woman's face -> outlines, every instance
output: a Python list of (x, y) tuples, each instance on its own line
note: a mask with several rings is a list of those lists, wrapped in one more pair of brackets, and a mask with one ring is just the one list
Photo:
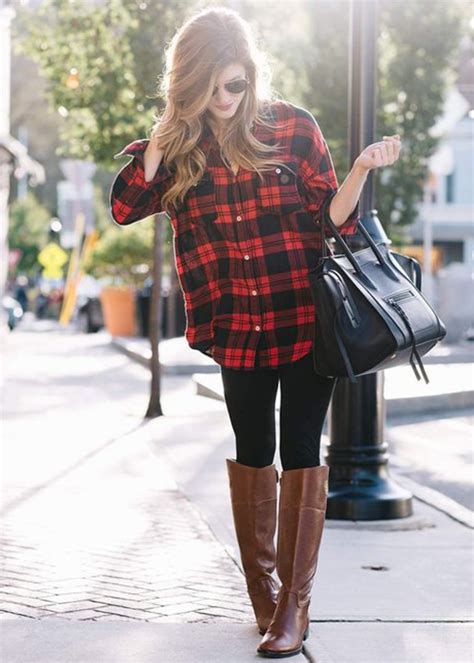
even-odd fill
[(229, 65), (219, 73), (216, 84), (215, 92), (207, 108), (207, 109), (217, 121), (224, 121), (230, 119), (235, 113), (244, 96), (248, 92), (232, 93), (225, 89), (224, 84), (237, 80), (246, 79), (246, 74), (244, 66), (239, 63)]

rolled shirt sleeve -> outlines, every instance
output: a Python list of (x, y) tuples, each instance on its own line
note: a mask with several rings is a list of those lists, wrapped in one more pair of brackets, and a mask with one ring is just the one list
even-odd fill
[(118, 153), (114, 157), (130, 156), (134, 157), (117, 174), (111, 186), (109, 198), (109, 210), (112, 218), (116, 224), (121, 226), (128, 225), (163, 211), (161, 200), (165, 192), (171, 184), (173, 175), (162, 160), (152, 180), (148, 182), (145, 180), (144, 167), (144, 153), (150, 139), (140, 139), (128, 144)]
[[(337, 178), (329, 148), (317, 121), (311, 113), (305, 109), (300, 109), (301, 113), (300, 122), (300, 127), (297, 133), (298, 147), (301, 155), (300, 168), (300, 174), (306, 194), (308, 212), (314, 213), (315, 222), (320, 223), (323, 209), (323, 203), (326, 203), (325, 207), (329, 208), (330, 201), (337, 193), (339, 186)], [(360, 218), (360, 205), (359, 200), (356, 205), (344, 223), (337, 228), (341, 235), (355, 234)], [(333, 236), (330, 228), (325, 226), (325, 236)]]

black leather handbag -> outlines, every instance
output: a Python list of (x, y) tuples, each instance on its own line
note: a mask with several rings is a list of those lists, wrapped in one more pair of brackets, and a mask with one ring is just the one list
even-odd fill
[[(414, 259), (392, 251), (383, 243), (376, 244), (361, 222), (357, 228), (370, 246), (353, 252), (340, 234), (329, 216), (328, 210), (331, 197), (326, 200), (321, 211), (321, 235), (322, 255), (316, 267), (309, 272), (310, 283), (316, 314), (313, 347), (313, 365), (316, 373), (327, 377), (348, 377), (352, 383), (357, 381), (356, 376), (370, 373), (410, 362), (417, 380), (421, 380), (416, 361), (426, 383), (429, 382), (421, 358), (446, 336), (446, 327), (421, 292), (421, 271), (419, 263)], [(325, 223), (344, 252), (329, 255), (326, 244)]]

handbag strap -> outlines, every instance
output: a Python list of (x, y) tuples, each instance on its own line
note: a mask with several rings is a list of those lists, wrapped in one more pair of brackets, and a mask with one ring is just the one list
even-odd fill
[[(325, 228), (326, 224), (330, 229), (333, 236), (341, 247), (343, 251), (361, 280), (366, 281), (371, 288), (375, 286), (367, 277), (357, 261), (348, 245), (338, 231), (337, 227), (331, 219), (329, 213), (329, 207), (332, 200), (338, 191), (332, 191), (327, 197), (321, 206), (320, 215), (320, 228), (322, 248), (322, 258), (327, 257)], [(367, 242), (375, 255), (377, 260), (388, 276), (395, 281), (399, 281), (399, 276), (383, 255), (368, 231), (364, 228), (363, 224), (359, 222), (358, 229)]]

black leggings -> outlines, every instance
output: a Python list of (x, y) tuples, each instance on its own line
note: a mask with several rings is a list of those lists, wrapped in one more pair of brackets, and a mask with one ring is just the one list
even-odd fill
[(314, 373), (311, 352), (298, 361), (275, 368), (256, 368), (252, 370), (229, 369), (221, 366), (221, 373), (224, 389), (225, 401), (236, 440), (236, 461), (245, 465), (255, 467), (263, 467), (273, 463), (276, 448), (275, 403), (279, 380), (281, 393), (280, 416), (280, 457), (282, 469), (287, 470), (320, 465), (320, 440), (324, 421), (337, 379), (320, 376)]

